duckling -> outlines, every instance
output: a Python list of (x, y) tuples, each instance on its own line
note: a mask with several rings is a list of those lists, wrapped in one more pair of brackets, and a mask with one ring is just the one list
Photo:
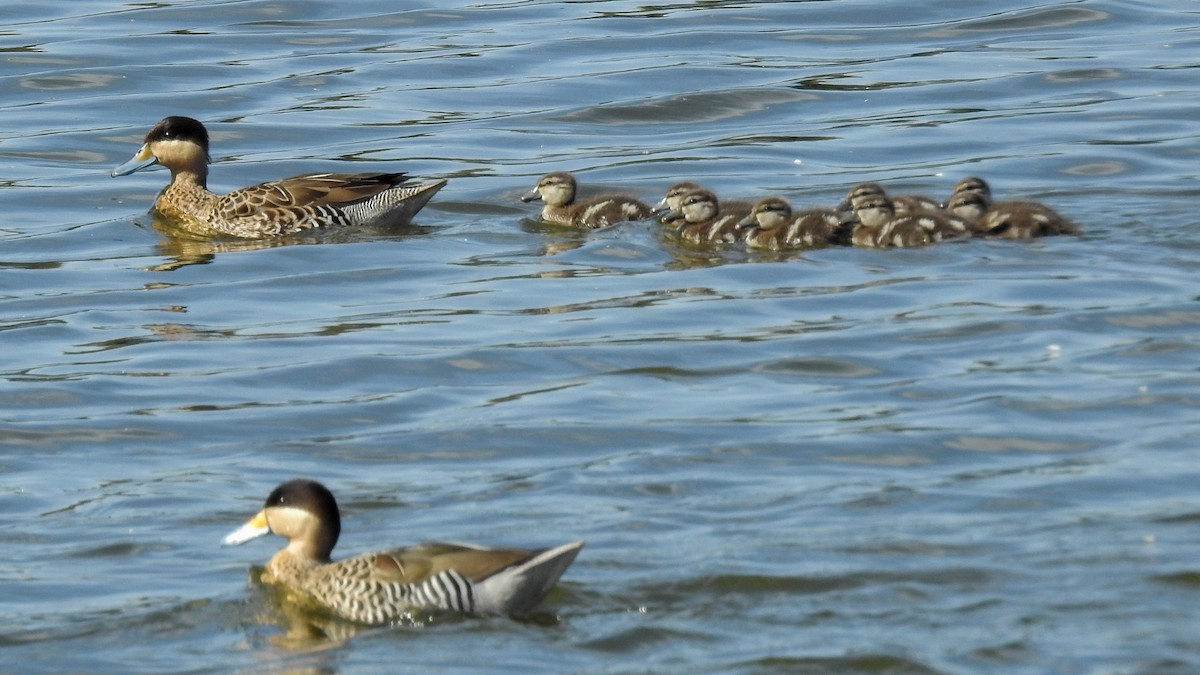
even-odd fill
[(992, 196), (989, 184), (982, 178), (975, 176), (969, 176), (958, 181), (954, 187), (952, 192), (955, 194), (971, 192), (979, 194), (984, 197), (985, 200), (990, 201)]
[[(671, 186), (667, 189), (663, 197), (653, 208), (654, 213), (663, 224), (679, 225), (682, 218), (681, 208), (683, 195), (705, 188), (697, 183), (690, 181), (682, 181)], [(675, 220), (671, 220), (671, 214), (677, 214)]]
[(859, 221), (852, 234), (852, 245), (867, 247), (909, 247), (920, 246), (969, 235), (968, 224), (959, 218), (934, 211), (927, 211), (898, 214), (892, 201), (885, 195), (866, 194), (856, 196), (853, 203), (854, 215)]
[(992, 202), (990, 186), (983, 179), (976, 177), (968, 177), (958, 182), (946, 206), (947, 210), (966, 220), (978, 235), (992, 238), (1025, 239), (1047, 236), (1080, 234), (1078, 226), (1048, 206), (1038, 202), (1011, 200)]
[(977, 225), (978, 230), (986, 237), (1008, 239), (1027, 239), (1047, 236), (1068, 235), (1077, 235), (1081, 232), (1078, 226), (1048, 206), (1037, 202), (1025, 201), (1003, 201), (992, 204)]
[(741, 233), (748, 248), (759, 248), (775, 251), (800, 248), (814, 248), (840, 242), (844, 232), (839, 214), (830, 209), (818, 208), (807, 209), (795, 214), (786, 199), (776, 196), (762, 198), (754, 205), (750, 214), (737, 223), (736, 229)]
[(567, 172), (554, 172), (541, 177), (536, 186), (520, 198), (524, 203), (539, 200), (545, 203), (540, 217), (547, 222), (586, 229), (603, 228), (620, 222), (644, 220), (652, 215), (651, 208), (635, 198), (617, 195), (606, 195), (579, 202), (575, 202), (578, 185), (573, 175)]
[(980, 220), (990, 205), (992, 200), (990, 187), (982, 178), (974, 177), (968, 177), (957, 182), (949, 199), (944, 203), (943, 208), (947, 211), (965, 220), (973, 226)]
[[(681, 208), (683, 196), (691, 192), (707, 189), (693, 181), (683, 181), (673, 185), (667, 189), (662, 200), (653, 207), (653, 211), (663, 224), (679, 226), (683, 220)], [(730, 214), (740, 214), (744, 216), (750, 213), (754, 203), (744, 200), (723, 200), (720, 207)], [(674, 221), (670, 219), (672, 212), (676, 214)]]
[(282, 585), (303, 606), (316, 606), (349, 620), (373, 625), (396, 621), (413, 609), (432, 608), (479, 614), (521, 615), (529, 612), (541, 603), (584, 545), (583, 540), (543, 550), (500, 549), (453, 543), (433, 543), (360, 555), (332, 562), (330, 556), (340, 534), (340, 514), (333, 494), (323, 485), (313, 480), (297, 479), (282, 483), (270, 493), (262, 510), (244, 525), (224, 538), (225, 545), (237, 545), (272, 532), (289, 540), (287, 546), (275, 554), (267, 564), (261, 579), (266, 583)]
[(192, 233), (207, 236), (223, 235), (251, 239), (269, 238), (311, 229), (335, 226), (392, 226), (406, 223), (448, 182), (444, 180), (421, 184), (409, 184), (405, 173), (322, 173), (302, 175), (243, 188), (223, 195), (208, 191), (209, 137), (204, 124), (190, 117), (168, 116), (149, 130), (139, 151), (129, 160), (113, 169), (112, 176), (124, 176), (160, 163), (171, 171), (171, 182), (157, 197), (154, 206), (171, 223)]
[(900, 215), (919, 212), (939, 211), (942, 207), (936, 200), (920, 195), (902, 195), (896, 196), (888, 195), (880, 184), (872, 182), (856, 184), (849, 191), (846, 198), (835, 209), (841, 213), (848, 213), (853, 211), (853, 204), (856, 199), (863, 199), (872, 197), (885, 196), (891, 201), (895, 214)]
[(685, 240), (696, 244), (717, 243), (734, 243), (738, 240), (735, 232), (738, 222), (746, 215), (741, 213), (731, 213), (723, 211), (715, 194), (707, 189), (699, 189), (687, 193), (681, 197), (679, 210), (671, 210), (667, 217), (672, 221), (679, 223), (677, 233)]

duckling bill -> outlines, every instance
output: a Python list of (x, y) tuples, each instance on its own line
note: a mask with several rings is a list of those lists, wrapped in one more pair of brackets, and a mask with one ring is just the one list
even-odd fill
[(427, 608), (477, 614), (521, 615), (529, 613), (544, 599), (584, 546), (583, 540), (541, 550), (494, 548), (455, 543), (432, 543), (365, 554), (334, 561), (330, 557), (340, 534), (340, 514), (332, 492), (316, 481), (297, 479), (280, 484), (269, 495), (262, 510), (222, 541), (227, 545), (238, 545), (270, 533), (285, 537), (289, 543), (269, 560), (262, 578), (264, 582), (284, 586), (300, 603), (320, 607), (348, 620), (369, 624), (386, 624), (402, 618), (412, 610)]
[(315, 228), (338, 226), (393, 226), (406, 223), (446, 184), (445, 180), (421, 184), (410, 183), (405, 173), (322, 173), (301, 175), (239, 189), (220, 196), (208, 190), (209, 134), (202, 123), (190, 117), (168, 116), (150, 129), (137, 153), (129, 160), (113, 169), (112, 176), (123, 176), (160, 164), (171, 170), (171, 181), (156, 199), (155, 206), (166, 218), (185, 230), (205, 236), (229, 236), (256, 239), (278, 236)]

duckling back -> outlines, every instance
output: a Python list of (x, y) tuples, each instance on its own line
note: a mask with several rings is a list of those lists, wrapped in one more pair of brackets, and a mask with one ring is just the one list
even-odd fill
[(1068, 235), (1076, 235), (1080, 233), (1079, 227), (1050, 207), (1037, 202), (1023, 201), (1005, 201), (993, 203), (977, 224), (977, 230), (982, 236), (1007, 239), (1027, 239), (1047, 236)]
[(945, 214), (933, 213), (915, 213), (917, 214), (898, 215), (895, 219), (881, 227), (876, 234), (876, 247), (912, 247), (928, 245), (950, 239), (969, 236), (970, 232), (968, 224), (962, 220)]

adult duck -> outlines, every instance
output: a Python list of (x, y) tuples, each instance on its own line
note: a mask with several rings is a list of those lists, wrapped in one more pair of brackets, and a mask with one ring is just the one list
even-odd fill
[(406, 223), (446, 184), (445, 180), (419, 184), (408, 183), (405, 173), (319, 173), (302, 175), (243, 188), (221, 195), (211, 192), (207, 186), (209, 156), (209, 134), (202, 123), (190, 117), (168, 116), (150, 129), (137, 153), (129, 160), (112, 170), (112, 176), (124, 176), (160, 163), (171, 171), (171, 181), (155, 200), (155, 208), (171, 223), (194, 234), (259, 239), (279, 236), (316, 228), (339, 226), (391, 226)]
[(492, 548), (456, 543), (434, 543), (364, 554), (335, 561), (330, 556), (340, 534), (340, 514), (333, 494), (322, 483), (296, 478), (273, 489), (260, 512), (222, 541), (228, 545), (237, 545), (272, 532), (289, 540), (287, 546), (270, 558), (261, 580), (284, 587), (291, 598), (302, 605), (324, 609), (348, 620), (370, 624), (385, 624), (401, 618), (414, 609), (429, 608), (480, 614), (520, 615), (528, 613), (543, 600), (583, 547), (582, 541), (539, 550)]

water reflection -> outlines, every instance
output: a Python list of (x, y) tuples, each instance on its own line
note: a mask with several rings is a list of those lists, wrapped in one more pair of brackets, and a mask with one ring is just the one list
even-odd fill
[(376, 228), (358, 227), (308, 231), (271, 239), (227, 239), (201, 238), (177, 227), (155, 210), (148, 213), (151, 227), (164, 238), (156, 245), (157, 252), (169, 260), (144, 268), (148, 271), (167, 272), (191, 265), (211, 264), (217, 254), (252, 251), (284, 246), (344, 243), (354, 243), (379, 239), (406, 238), (428, 234), (437, 228), (412, 224), (389, 228)]

